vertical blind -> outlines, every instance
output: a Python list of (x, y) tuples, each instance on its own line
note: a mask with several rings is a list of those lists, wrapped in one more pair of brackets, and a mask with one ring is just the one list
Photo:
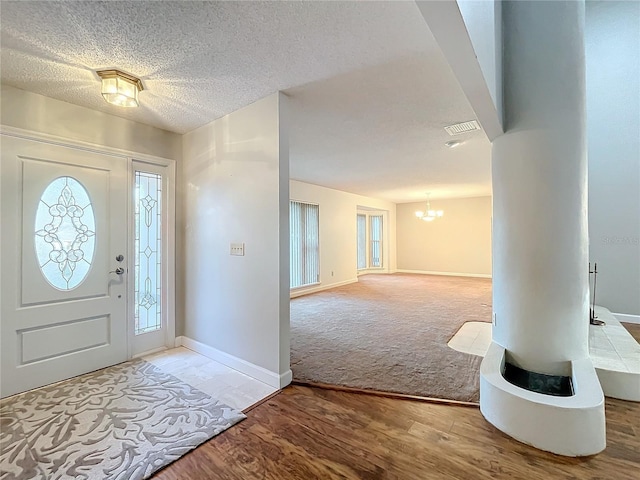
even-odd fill
[(319, 205), (310, 204), (296, 201), (290, 201), (290, 287), (294, 288), (319, 282)]
[(382, 226), (383, 219), (382, 215), (372, 215), (369, 217), (370, 221), (370, 267), (382, 267), (382, 232), (383, 224)]
[(357, 214), (357, 269), (366, 269), (367, 265), (366, 258), (366, 215), (362, 214)]

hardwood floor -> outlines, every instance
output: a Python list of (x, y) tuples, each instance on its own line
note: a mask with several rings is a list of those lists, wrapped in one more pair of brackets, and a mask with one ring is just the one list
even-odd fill
[(607, 399), (607, 449), (599, 455), (580, 458), (561, 457), (540, 451), (509, 438), (485, 421), (477, 408), (434, 404), (292, 385), (247, 413), (248, 418), (157, 473), (155, 480), (214, 479), (242, 480), (257, 479), (287, 480), (344, 479), (595, 479), (637, 480), (640, 469), (640, 404)]
[(640, 343), (640, 324), (622, 323), (622, 324), (636, 340)]

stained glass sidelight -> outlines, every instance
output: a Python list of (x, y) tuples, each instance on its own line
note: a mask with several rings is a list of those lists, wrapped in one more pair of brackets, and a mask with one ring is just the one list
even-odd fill
[(88, 193), (82, 184), (73, 177), (65, 176), (54, 179), (44, 190), (37, 207), (35, 225), (35, 249), (39, 267), (44, 277), (54, 288), (65, 291), (72, 290), (81, 284), (89, 272), (93, 259), (95, 247), (95, 214)]
[(135, 307), (135, 335), (158, 330), (162, 327), (161, 307), (162, 271), (161, 267), (162, 251), (162, 226), (161, 219), (162, 207), (161, 203), (162, 195), (162, 176), (152, 173), (135, 171), (135, 285), (134, 289)]

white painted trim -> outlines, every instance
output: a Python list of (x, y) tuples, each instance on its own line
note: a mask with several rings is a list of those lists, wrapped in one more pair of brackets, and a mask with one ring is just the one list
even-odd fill
[(283, 374), (276, 373), (247, 361), (185, 336), (176, 337), (176, 347), (179, 341), (181, 345), (187, 348), (225, 365), (249, 376), (278, 389), (283, 388), (292, 381), (292, 373), (290, 369)]
[(128, 159), (134, 157), (138, 160), (160, 165), (167, 166), (176, 162), (176, 160), (117, 148), (49, 134), (19, 128), (5, 125), (0, 125), (0, 134), (15, 137), (52, 144), (60, 146), (69, 147), (101, 154), (108, 154), (123, 157)]
[[(175, 321), (176, 290), (175, 285), (176, 270), (175, 263), (176, 238), (177, 234), (176, 225), (176, 160), (97, 144), (69, 138), (28, 130), (0, 124), (0, 136), (12, 137), (104, 155), (119, 157), (128, 162), (128, 185), (132, 184), (132, 171), (134, 161), (166, 168), (169, 180), (166, 189), (168, 200), (167, 204), (168, 210), (167, 224), (170, 228), (173, 224), (173, 231), (169, 232), (168, 239), (172, 243), (164, 242), (167, 247), (166, 258), (168, 269), (166, 281), (168, 295), (165, 308), (168, 318), (165, 347), (174, 343), (176, 326)], [(131, 189), (129, 189), (127, 202), (128, 213), (130, 218), (127, 224), (131, 229), (133, 223), (131, 214), (133, 210)], [(127, 358), (133, 358), (133, 342), (128, 331), (127, 340)], [(132, 324), (133, 320), (130, 304), (127, 308), (127, 322)], [(132, 287), (128, 287), (128, 302), (131, 303), (133, 298)], [(131, 259), (133, 242), (129, 242), (127, 257)]]
[[(389, 267), (391, 255), (391, 245), (390, 212), (387, 210), (357, 205), (356, 210), (356, 216), (361, 215), (365, 216), (365, 256), (367, 268), (357, 269), (357, 276), (369, 273), (390, 273)], [(381, 267), (373, 267), (369, 266), (371, 262), (371, 216), (382, 216), (381, 263)]]
[(280, 386), (276, 388), (279, 388), (281, 389), (292, 383), (293, 378), (292, 371), (290, 368), (289, 370), (283, 374), (279, 375), (280, 385)]
[[(163, 321), (162, 336), (163, 348), (171, 347), (175, 342), (175, 315), (176, 293), (175, 282), (176, 272), (175, 257), (177, 232), (176, 227), (176, 168), (175, 161), (168, 165), (147, 160), (140, 161), (137, 155), (129, 158), (129, 202), (128, 211), (130, 232), (135, 232), (135, 208), (133, 204), (134, 178), (136, 170), (159, 174), (162, 176), (162, 203), (163, 207), (162, 228), (163, 239), (162, 244), (162, 270), (161, 275), (163, 287), (162, 292), (161, 307), (163, 314)], [(135, 358), (136, 346), (140, 347), (140, 340), (136, 343), (134, 302), (130, 300), (128, 310), (129, 357)], [(135, 268), (130, 268), (130, 280), (128, 290), (129, 299), (135, 299)], [(130, 235), (128, 249), (127, 258), (133, 262), (135, 255), (134, 247), (135, 243), (134, 235)], [(147, 339), (146, 343), (158, 345), (159, 337), (155, 336)], [(148, 332), (150, 336), (156, 333)]]
[(322, 283), (319, 281), (315, 282), (295, 287), (290, 287), (290, 292), (294, 293), (297, 291), (313, 288), (320, 285)]
[(640, 315), (634, 315), (617, 313), (613, 313), (613, 314), (617, 319), (618, 321), (626, 323), (640, 324)]
[(372, 274), (387, 274), (391, 272), (386, 268), (382, 267), (376, 267), (378, 268), (373, 268), (361, 269), (357, 271), (357, 276)]
[(290, 298), (296, 298), (301, 296), (326, 290), (358, 282), (357, 278), (325, 285), (321, 285), (311, 288), (306, 288), (298, 289), (290, 292)]
[(421, 270), (417, 270), (397, 269), (396, 272), (401, 273), (419, 274), (428, 275), (453, 276), (460, 277), (487, 278), (492, 278), (492, 274), (481, 274), (469, 273), (447, 272), (425, 271)]

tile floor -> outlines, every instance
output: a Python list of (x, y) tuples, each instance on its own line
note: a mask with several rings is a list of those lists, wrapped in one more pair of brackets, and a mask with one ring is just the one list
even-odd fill
[(236, 409), (243, 410), (275, 392), (277, 389), (184, 347), (179, 347), (141, 357), (145, 360), (153, 364), (165, 372), (171, 374), (195, 388), (204, 392)]
[(451, 339), (448, 343), (448, 347), (461, 352), (481, 356), (485, 355), (491, 343), (492, 325), (486, 322), (465, 322), (462, 326)]
[[(606, 322), (606, 326), (590, 326), (589, 333), (589, 340), (590, 354), (594, 367), (608, 370), (640, 374), (640, 345), (608, 310), (601, 307), (596, 306), (596, 314)], [(460, 352), (482, 356), (486, 354), (491, 342), (491, 324), (486, 322), (466, 322), (451, 339), (448, 343), (449, 347)]]
[(595, 368), (640, 375), (640, 345), (616, 318), (606, 308), (596, 306), (596, 314), (598, 319), (605, 321), (605, 326), (590, 326), (589, 337), (590, 355)]

